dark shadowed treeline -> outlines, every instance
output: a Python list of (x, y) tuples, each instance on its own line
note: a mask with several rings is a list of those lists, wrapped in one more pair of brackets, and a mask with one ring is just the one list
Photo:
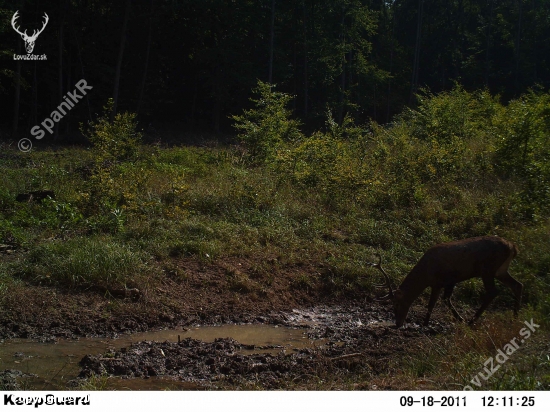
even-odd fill
[[(425, 86), (433, 92), (449, 90), (458, 82), (467, 90), (485, 88), (507, 101), (539, 83), (546, 89), (550, 83), (550, 0), (232, 0), (127, 0), (123, 1), (67, 0), (52, 1), (26, 0), (10, 1), (0, 0), (0, 127), (8, 137), (28, 135), (31, 128), (48, 117), (81, 78), (94, 87), (57, 126), (56, 135), (73, 137), (79, 133), (78, 124), (93, 117), (109, 99), (113, 97), (116, 110), (137, 112), (141, 124), (157, 127), (169, 124), (181, 131), (232, 131), (230, 117), (249, 106), (250, 89), (260, 80), (276, 83), (279, 90), (295, 96), (290, 108), (308, 128), (315, 128), (324, 122), (327, 106), (332, 109), (338, 123), (348, 114), (360, 121), (371, 118), (381, 123), (387, 122), (406, 105), (414, 105), (416, 90)], [(34, 54), (47, 54), (47, 61), (14, 61), (13, 54), (25, 54), (23, 41), (10, 24), (16, 9), (19, 13), (18, 25), (29, 33), (42, 26), (44, 11), (49, 15), (48, 25), (37, 39)]]

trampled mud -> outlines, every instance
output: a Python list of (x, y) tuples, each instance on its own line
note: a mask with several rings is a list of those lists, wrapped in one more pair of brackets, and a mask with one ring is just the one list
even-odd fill
[(271, 389), (282, 388), (316, 377), (353, 372), (363, 374), (376, 374), (384, 371), (391, 356), (404, 350), (415, 337), (444, 330), (441, 326), (427, 329), (412, 325), (402, 330), (396, 330), (380, 310), (366, 310), (359, 307), (324, 306), (275, 314), (270, 317), (270, 321), (283, 323), (287, 326), (302, 327), (309, 338), (307, 347), (298, 347), (274, 345), (256, 345), (239, 342), (232, 338), (220, 337), (213, 342), (206, 342), (188, 337), (178, 342), (164, 342), (142, 341), (116, 351), (84, 357), (80, 363), (82, 367), (81, 378), (104, 374), (132, 378), (170, 377), (179, 381), (194, 382), (207, 388), (250, 387)]

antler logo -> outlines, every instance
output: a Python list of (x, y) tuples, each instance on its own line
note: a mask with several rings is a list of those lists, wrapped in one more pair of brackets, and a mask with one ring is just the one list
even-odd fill
[(27, 30), (21, 32), (17, 26), (16, 28), (16, 21), (18, 17), (18, 11), (16, 11), (12, 18), (11, 23), (14, 30), (19, 34), (20, 34), (25, 43), (25, 47), (28, 54), (32, 54), (35, 44), (36, 40), (41, 33), (45, 28), (49, 20), (48, 14), (44, 13), (45, 20), (41, 29), (39, 30), (34, 30), (32, 36), (27, 36)]

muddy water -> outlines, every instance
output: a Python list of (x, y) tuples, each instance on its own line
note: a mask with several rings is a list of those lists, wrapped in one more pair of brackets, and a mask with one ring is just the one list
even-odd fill
[[(56, 343), (39, 343), (26, 340), (10, 340), (0, 343), (0, 370), (13, 369), (37, 376), (25, 380), (31, 389), (41, 390), (52, 389), (65, 389), (67, 381), (76, 378), (80, 370), (78, 363), (86, 354), (100, 354), (112, 349), (118, 349), (128, 346), (132, 343), (141, 341), (178, 342), (178, 334), (182, 340), (188, 337), (210, 342), (218, 338), (230, 337), (243, 344), (259, 346), (279, 346), (286, 349), (301, 348), (312, 345), (312, 341), (308, 339), (303, 329), (298, 329), (268, 325), (224, 325), (221, 326), (198, 327), (187, 330), (164, 330), (124, 335), (117, 339), (83, 338), (76, 341), (60, 340)], [(191, 384), (162, 379), (134, 380), (108, 379), (107, 384), (108, 389), (154, 390), (167, 389), (197, 389)]]

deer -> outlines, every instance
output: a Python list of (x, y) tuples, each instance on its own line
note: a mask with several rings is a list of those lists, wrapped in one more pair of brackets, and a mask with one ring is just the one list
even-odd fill
[(516, 257), (518, 250), (515, 244), (502, 238), (494, 236), (482, 236), (445, 243), (438, 244), (428, 249), (401, 283), (397, 290), (393, 290), (389, 277), (382, 267), (382, 257), (378, 255), (379, 263), (368, 263), (368, 265), (381, 271), (385, 282), (374, 286), (388, 288), (390, 292), (376, 301), (392, 300), (396, 325), (398, 329), (404, 324), (410, 307), (417, 297), (427, 288), (431, 287), (431, 293), (423, 326), (428, 326), (432, 312), (442, 289), (444, 290), (443, 301), (457, 320), (464, 321), (452, 304), (451, 298), (455, 285), (460, 282), (473, 278), (481, 278), (485, 289), (485, 293), (481, 306), (469, 322), (470, 326), (474, 324), (498, 294), (495, 284), (495, 278), (511, 289), (515, 298), (514, 315), (517, 317), (521, 302), (523, 287), (522, 283), (513, 278), (508, 272), (511, 261)]
[(13, 29), (19, 34), (20, 34), (25, 43), (25, 47), (28, 54), (32, 54), (35, 44), (36, 40), (41, 33), (45, 28), (49, 20), (48, 14), (44, 13), (45, 20), (41, 29), (39, 30), (34, 30), (32, 35), (30, 36), (27, 35), (27, 30), (21, 32), (17, 26), (16, 28), (16, 21), (18, 18), (18, 11), (16, 11), (13, 16), (11, 22)]

